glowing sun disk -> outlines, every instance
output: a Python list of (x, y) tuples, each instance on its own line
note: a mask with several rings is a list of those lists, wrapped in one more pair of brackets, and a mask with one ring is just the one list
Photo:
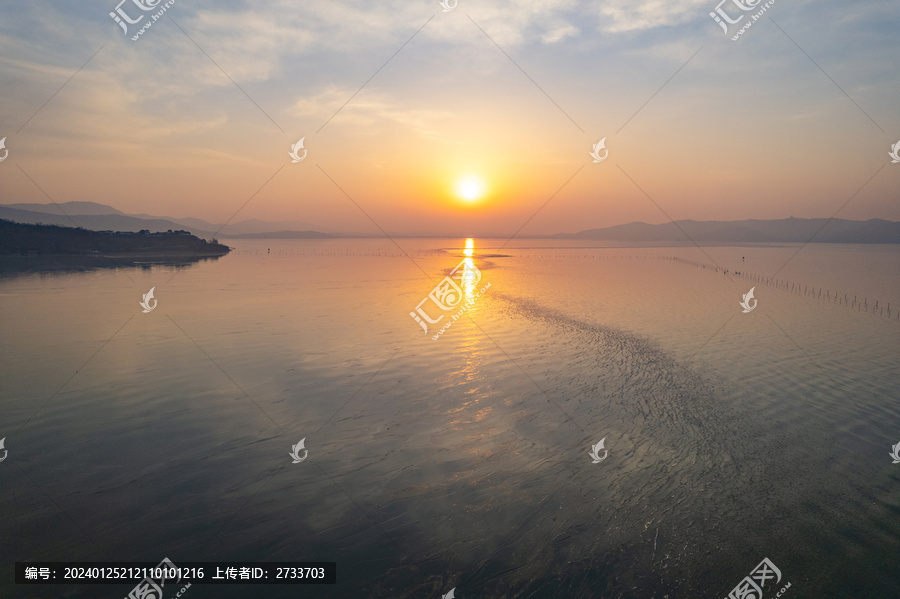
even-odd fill
[(468, 201), (473, 201), (481, 197), (484, 191), (484, 184), (479, 178), (468, 176), (460, 179), (457, 183), (457, 192), (460, 197)]

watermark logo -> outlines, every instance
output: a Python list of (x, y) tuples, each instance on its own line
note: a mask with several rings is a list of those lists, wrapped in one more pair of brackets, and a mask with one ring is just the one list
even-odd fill
[[(143, 20), (146, 15), (138, 13), (137, 18), (132, 18), (122, 7), (128, 0), (122, 0), (109, 15), (122, 29), (125, 36), (129, 35), (129, 30), (128, 25), (136, 25)], [(150, 20), (145, 22), (131, 39), (135, 41), (151, 26), (158, 20), (176, 0), (170, 0), (161, 6), (159, 11), (154, 14), (150, 15)], [(130, 0), (140, 11), (149, 12), (155, 10), (163, 0)]]
[(455, 587), (453, 587), (447, 594), (443, 595), (442, 594), (442, 599), (455, 599)]
[[(5, 437), (2, 439), (0, 439), (0, 450), (3, 450), (3, 454), (0, 458), (0, 462), (4, 461), (7, 457), (9, 451), (5, 449)], [(897, 445), (900, 446), (900, 444)]]
[(722, 0), (716, 7), (714, 11), (709, 13), (710, 17), (722, 28), (725, 35), (729, 35), (729, 25), (735, 25), (741, 22), (747, 15), (738, 13), (736, 18), (733, 18), (721, 7), (728, 2), (732, 3), (743, 13), (747, 13), (754, 10), (759, 9), (755, 14), (749, 15), (750, 20), (744, 23), (732, 38), (732, 40), (736, 40), (759, 19), (760, 19), (770, 6), (774, 4), (775, 0), (769, 0), (762, 7), (758, 7), (762, 0)]
[[(888, 454), (893, 458), (893, 464), (897, 464), (900, 463), (900, 442), (892, 447), (892, 453)], [(2, 448), (2, 440), (0, 440), (0, 448)]]
[[(142, 296), (144, 301), (138, 303), (143, 309), (143, 313), (148, 313), (155, 309), (158, 303), (158, 302), (154, 297), (154, 293), (155, 287), (152, 287), (150, 291)], [(150, 303), (151, 299), (153, 303), (151, 307)]]
[[(588, 453), (593, 460), (593, 464), (600, 463), (608, 457), (608, 450), (606, 450), (604, 445), (605, 441), (605, 437), (597, 443), (591, 447), (591, 451)], [(601, 458), (599, 454), (602, 449), (604, 453)]]
[[(888, 154), (892, 159), (892, 164), (900, 163), (900, 140), (894, 145), (892, 147), (892, 151)], [(2, 147), (2, 143), (5, 139), (0, 141), (0, 147)]]
[[(593, 149), (590, 154), (594, 160), (593, 159), (593, 163), (599, 163), (603, 161), (607, 158), (609, 152), (605, 145), (606, 137), (603, 137), (598, 143), (593, 145)], [(600, 150), (606, 150), (601, 157)]]
[[(293, 459), (293, 464), (301, 463), (303, 461), (308, 457), (308, 450), (305, 449), (305, 438), (302, 438), (297, 444), (292, 446), (290, 455)], [(303, 458), (299, 456), (299, 451), (304, 450)]]
[[(124, 599), (163, 599), (164, 595), (163, 589), (167, 579), (172, 579), (177, 577), (175, 584), (179, 583), (181, 579), (180, 569), (172, 562), (168, 558), (164, 558), (156, 567), (150, 569), (149, 576), (146, 577), (134, 587)], [(188, 583), (173, 597), (179, 597), (192, 585)]]
[[(410, 316), (421, 326), (424, 332), (428, 335), (428, 324), (436, 325), (442, 321), (445, 317), (449, 317), (447, 321), (431, 339), (436, 340), (482, 296), (492, 284), (488, 283), (479, 290), (477, 287), (482, 277), (480, 270), (476, 267), (472, 258), (466, 257), (452, 270), (449, 276), (445, 276), (439, 284), (416, 307), (414, 312), (410, 312)], [(423, 307), (424, 303), (430, 301), (439, 310), (431, 313), (439, 315), (434, 319)], [(459, 304), (464, 304), (454, 315), (444, 314), (456, 308)]]
[[(455, 9), (458, 5), (458, 0), (452, 0), (452, 4), (447, 0), (440, 0), (440, 4), (443, 8), (442, 12), (446, 13), (451, 11)], [(451, 593), (452, 595), (452, 590)]]
[[(305, 159), (307, 155), (307, 151), (304, 147), (304, 143), (305, 137), (302, 137), (299, 141), (292, 145), (289, 155), (292, 159), (291, 163), (297, 163)], [(298, 150), (303, 150), (303, 155), (299, 157)]]
[[(5, 137), (1, 139), (0, 140), (0, 150), (4, 150), (4, 153), (2, 157), (0, 157), (0, 162), (1, 162), (6, 159), (9, 153), (8, 149), (6, 149), (5, 145), (6, 137)], [(898, 142), (898, 145), (900, 145), (900, 142)]]
[[(758, 300), (754, 299), (754, 295), (755, 286), (749, 292), (743, 295), (743, 301), (739, 303), (743, 309), (743, 313), (748, 313), (752, 311), (758, 305)], [(752, 307), (750, 304), (751, 299), (753, 302)]]
[[(763, 599), (763, 589), (770, 579), (775, 579), (773, 584), (777, 585), (780, 581), (782, 577), (780, 570), (766, 557), (762, 562), (730, 592), (726, 599)], [(790, 586), (790, 582), (778, 592), (774, 597), (780, 597)]]

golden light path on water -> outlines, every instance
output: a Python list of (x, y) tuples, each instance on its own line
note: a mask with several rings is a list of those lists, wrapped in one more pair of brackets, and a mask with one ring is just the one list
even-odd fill
[(464, 298), (469, 308), (474, 302), (474, 297), (477, 290), (477, 285), (480, 281), (481, 277), (480, 271), (475, 266), (473, 258), (474, 252), (474, 238), (466, 238), (465, 247), (463, 254), (466, 256), (463, 261), (464, 269), (461, 280), (463, 284)]
[(464, 255), (470, 258), (474, 255), (474, 242), (473, 238), (467, 238), (465, 244)]

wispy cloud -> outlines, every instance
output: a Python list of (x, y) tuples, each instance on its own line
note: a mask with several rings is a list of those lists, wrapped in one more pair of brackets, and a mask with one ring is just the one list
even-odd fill
[(710, 9), (711, 0), (606, 0), (597, 4), (597, 12), (600, 18), (600, 29), (607, 33), (620, 33), (639, 30), (645, 30), (663, 26), (671, 26), (704, 16)]
[[(367, 92), (353, 99), (334, 119), (335, 123), (349, 124), (370, 134), (386, 124), (397, 124), (422, 137), (440, 140), (435, 123), (453, 116), (452, 112), (445, 110), (415, 108), (401, 103), (384, 94), (371, 91)], [(332, 85), (314, 95), (298, 99), (293, 106), (293, 113), (297, 116), (314, 116), (325, 120), (336, 112), (355, 91), (349, 88)]]

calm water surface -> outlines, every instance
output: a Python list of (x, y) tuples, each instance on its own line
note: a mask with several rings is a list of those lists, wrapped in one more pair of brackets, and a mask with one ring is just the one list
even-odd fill
[[(766, 556), (781, 570), (788, 598), (900, 598), (900, 469), (887, 454), (900, 439), (900, 247), (809, 245), (786, 245), (661, 248), (590, 247), (574, 242), (475, 240), (474, 262), (490, 289), (435, 342), (408, 314), (463, 259), (463, 240), (401, 240), (398, 246), (383, 240), (239, 241), (229, 256), (179, 269), (163, 266), (8, 276), (0, 281), (0, 433), (10, 454), (0, 467), (0, 597), (124, 597), (132, 586), (29, 587), (12, 585), (14, 561), (336, 561), (337, 586), (261, 587), (192, 586), (184, 597), (439, 597), (455, 586), (457, 598), (723, 598)], [(603, 437), (609, 458), (594, 465), (587, 451)], [(745, 315), (737, 303), (754, 285), (758, 307)], [(158, 307), (145, 315), (137, 302), (153, 286)], [(305, 437), (308, 459), (295, 465), (287, 453)], [(787, 288), (748, 277), (769, 275), (778, 272)]]

